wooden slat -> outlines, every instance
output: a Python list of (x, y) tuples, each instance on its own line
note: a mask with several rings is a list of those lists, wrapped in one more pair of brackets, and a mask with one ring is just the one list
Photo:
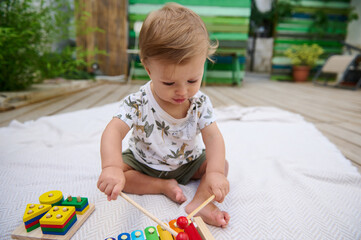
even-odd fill
[(129, 91), (132, 86), (133, 85), (127, 84), (129, 85), (118, 84), (120, 85), (111, 84), (112, 90), (108, 92), (108, 94), (103, 98), (96, 102), (92, 107), (95, 107), (104, 105), (108, 103), (116, 102), (120, 101), (123, 97), (124, 95), (129, 94)]
[[(39, 104), (37, 108), (33, 109), (22, 114), (14, 118), (15, 119), (21, 122), (24, 122), (30, 120), (35, 120), (42, 116), (48, 116), (53, 115), (63, 109), (70, 107), (71, 105), (84, 98), (91, 96), (91, 94), (97, 91), (103, 87), (102, 85), (96, 87), (85, 90), (76, 94), (66, 95), (58, 98), (54, 101), (55, 100), (49, 100), (44, 102), (44, 104)], [(1, 113), (0, 116), (4, 115), (6, 119), (6, 111), (5, 113)], [(8, 122), (3, 122), (3, 126), (8, 124)]]
[[(127, 48), (127, 0), (107, 0), (109, 1), (95, 0), (88, 1), (86, 0), (77, 0), (78, 5), (76, 13), (76, 19), (81, 23), (77, 29), (77, 46), (82, 47), (82, 50), (86, 51), (86, 55), (85, 60), (90, 64), (96, 61), (104, 74), (112, 76), (119, 75), (127, 75), (127, 65), (128, 67), (126, 50)], [(102, 50), (108, 54), (98, 54), (94, 58), (95, 50)], [(88, 70), (92, 70), (90, 66)]]
[(101, 91), (94, 91), (85, 95), (85, 97), (81, 98), (78, 100), (73, 102), (71, 105), (52, 113), (53, 114), (59, 114), (63, 113), (70, 112), (82, 109), (87, 109), (91, 107), (93, 107), (100, 101), (104, 98), (115, 89), (115, 86), (106, 84), (108, 85), (106, 85), (102, 86)]
[[(337, 125), (335, 124), (315, 123), (318, 129), (322, 130), (322, 131), (339, 138), (351, 144), (353, 144), (359, 147), (361, 147), (361, 135), (355, 132), (341, 128)], [(361, 160), (360, 163), (361, 165)]]

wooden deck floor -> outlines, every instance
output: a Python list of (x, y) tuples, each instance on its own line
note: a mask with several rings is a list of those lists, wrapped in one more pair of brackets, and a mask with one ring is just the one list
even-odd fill
[[(275, 82), (262, 77), (248, 76), (245, 80), (242, 87), (220, 86), (207, 86), (200, 89), (211, 97), (214, 107), (234, 105), (246, 106), (272, 106), (296, 113), (301, 114), (307, 121), (311, 122), (332, 142), (337, 146), (348, 159), (361, 171), (361, 91), (355, 91), (317, 86), (312, 85), (311, 83), (299, 84), (284, 82)], [(18, 109), (0, 113), (0, 126), (7, 126), (11, 120), (16, 119), (21, 122), (30, 120), (34, 120), (42, 116), (46, 116), (64, 113), (82, 109), (90, 108), (121, 100), (126, 95), (139, 89), (140, 84), (126, 84), (106, 83), (74, 94), (62, 96), (38, 103), (29, 105)]]

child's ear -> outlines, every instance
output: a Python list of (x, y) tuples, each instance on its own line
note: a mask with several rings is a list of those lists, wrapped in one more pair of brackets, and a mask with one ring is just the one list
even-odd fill
[(141, 59), (142, 65), (143, 63), (144, 68), (147, 72), (150, 78), (151, 74), (151, 73), (147, 64), (142, 60)]

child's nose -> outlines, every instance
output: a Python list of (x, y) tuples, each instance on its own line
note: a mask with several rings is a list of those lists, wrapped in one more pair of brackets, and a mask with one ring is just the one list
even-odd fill
[(176, 91), (176, 94), (181, 96), (186, 95), (187, 91), (186, 87), (185, 86), (181, 86), (183, 87), (179, 87)]

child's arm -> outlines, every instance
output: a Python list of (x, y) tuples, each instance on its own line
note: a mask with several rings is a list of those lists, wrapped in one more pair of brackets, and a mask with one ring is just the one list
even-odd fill
[(125, 183), (125, 177), (122, 168), (123, 161), (122, 158), (122, 141), (130, 129), (126, 123), (121, 120), (117, 118), (113, 118), (106, 127), (102, 135), (100, 153), (101, 153), (102, 169), (97, 185), (100, 191), (104, 192), (108, 196), (108, 200), (116, 200), (119, 193), (123, 190)]
[(206, 149), (207, 166), (206, 171), (206, 178), (205, 180), (211, 193), (215, 195), (215, 200), (222, 203), (229, 190), (229, 183), (226, 177), (225, 172), (225, 166), (226, 162), (225, 157), (225, 146), (223, 138), (221, 133), (218, 128), (217, 124), (215, 122), (210, 125), (202, 129), (201, 132), (202, 136)]

